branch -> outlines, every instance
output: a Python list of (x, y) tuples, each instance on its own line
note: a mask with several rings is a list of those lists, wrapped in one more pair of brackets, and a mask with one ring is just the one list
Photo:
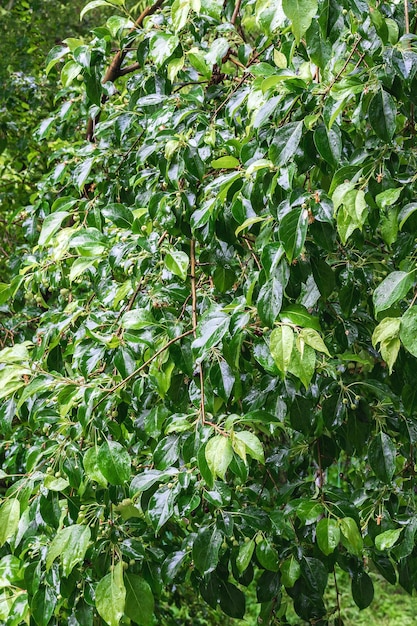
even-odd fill
[(236, 0), (236, 2), (235, 6), (231, 20), (231, 24), (235, 25), (236, 20), (239, 13), (241, 4), (241, 0)]
[[(101, 82), (103, 85), (109, 82), (114, 82), (119, 77), (134, 71), (139, 68), (139, 64), (135, 63), (123, 69), (121, 67), (124, 59), (129, 49), (127, 48), (118, 51), (113, 58)], [(146, 17), (155, 13), (163, 4), (164, 0), (157, 0), (154, 4), (145, 8), (142, 12), (129, 32), (130, 33), (141, 27), (143, 22)], [(99, 114), (95, 119), (89, 118), (86, 134), (87, 141), (94, 141), (94, 128), (99, 116)], [(107, 96), (103, 94), (102, 101), (102, 105), (107, 100)]]
[(155, 359), (172, 345), (178, 341), (189, 335), (193, 333), (193, 330), (191, 329), (172, 339), (166, 343), (163, 347), (158, 350), (146, 361), (138, 368), (128, 376), (120, 382), (114, 386), (109, 389), (105, 390), (105, 395), (93, 406), (93, 411), (111, 394), (118, 390), (135, 377), (149, 365)]
[[(196, 279), (196, 275), (195, 268), (196, 270), (195, 251), (195, 239), (192, 237), (190, 244), (190, 260), (191, 282), (192, 310), (192, 332), (195, 338), (196, 336), (196, 330), (198, 321), (197, 318), (197, 300)], [(200, 362), (198, 367), (199, 373), (201, 398), (200, 403), (200, 411), (202, 423), (206, 424), (205, 403), (204, 378), (203, 364)]]

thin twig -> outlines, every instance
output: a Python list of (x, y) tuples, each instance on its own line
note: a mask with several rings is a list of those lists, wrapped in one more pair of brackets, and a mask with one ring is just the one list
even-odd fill
[[(192, 237), (190, 244), (190, 260), (191, 282), (192, 310), (192, 331), (195, 338), (196, 336), (196, 330), (198, 321), (197, 318), (197, 300), (196, 277), (195, 241)], [(200, 411), (202, 423), (206, 424), (205, 403), (204, 376), (203, 366), (201, 361), (198, 366), (200, 383), (200, 391), (201, 395), (200, 404)]]
[(241, 0), (236, 0), (236, 2), (235, 6), (231, 20), (231, 24), (235, 25), (236, 20), (239, 13), (241, 4)]
[(409, 19), (409, 15), (408, 0), (404, 0), (404, 8), (405, 28), (405, 33), (408, 34), (409, 34), (410, 30)]
[(332, 80), (331, 82), (325, 90), (323, 94), (323, 96), (327, 96), (330, 91), (334, 85), (339, 79), (343, 74), (349, 63), (356, 52), (357, 48), (359, 44), (362, 39), (361, 37), (358, 37), (349, 55), (340, 71), (337, 74)]
[(122, 387), (141, 372), (161, 354), (165, 351), (172, 345), (180, 340), (193, 333), (193, 328), (172, 339), (166, 343), (163, 347), (158, 350), (146, 361), (138, 368), (128, 376), (116, 385), (104, 391), (106, 392), (104, 396), (93, 406), (93, 411), (110, 395)]

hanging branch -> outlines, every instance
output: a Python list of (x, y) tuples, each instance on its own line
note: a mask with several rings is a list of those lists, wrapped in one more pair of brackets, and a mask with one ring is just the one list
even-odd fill
[[(195, 241), (192, 237), (190, 244), (190, 260), (191, 282), (192, 312), (192, 331), (195, 338), (196, 336), (196, 330), (198, 321), (197, 318), (197, 300), (196, 277)], [(202, 423), (206, 423), (205, 404), (204, 377), (203, 364), (200, 361), (198, 368), (199, 373), (201, 397), (200, 404), (200, 411)]]

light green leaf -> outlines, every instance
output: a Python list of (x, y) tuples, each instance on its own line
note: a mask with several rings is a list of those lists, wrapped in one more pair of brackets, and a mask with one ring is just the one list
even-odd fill
[(312, 328), (303, 328), (300, 332), (298, 336), (298, 341), (310, 346), (315, 350), (319, 352), (323, 352), (330, 357), (331, 356), (322, 338), (318, 332)]
[(400, 339), (405, 348), (414, 356), (417, 357), (417, 306), (412, 306), (407, 310), (401, 318), (400, 333)]
[(270, 351), (275, 363), (280, 371), (285, 374), (287, 371), (290, 363), (293, 350), (294, 338), (294, 331), (289, 325), (282, 324), (271, 332), (270, 343)]
[(21, 363), (29, 360), (30, 356), (28, 348), (33, 346), (32, 342), (28, 341), (9, 347), (3, 348), (0, 352), (0, 363), (9, 364), (17, 363)]
[(372, 336), (372, 343), (375, 348), (379, 343), (380, 345), (381, 356), (388, 365), (390, 374), (392, 373), (392, 369), (397, 357), (401, 343), (399, 338), (401, 319), (388, 317), (383, 319), (375, 329)]
[(316, 356), (314, 349), (307, 345), (305, 345), (302, 351), (297, 347), (293, 350), (288, 368), (288, 371), (298, 377), (307, 390), (313, 376), (315, 368)]
[(89, 543), (91, 536), (90, 527), (76, 524), (71, 526), (65, 527), (58, 531), (49, 547), (46, 562), (47, 571), (51, 567), (54, 560), (59, 556), (64, 576), (68, 577), (74, 567), (84, 559)]
[(337, 227), (343, 244), (345, 244), (352, 233), (357, 229), (361, 229), (366, 219), (367, 213), (367, 204), (365, 198), (364, 190), (353, 189), (344, 194), (342, 202), (337, 211)]
[(82, 190), (87, 179), (89, 175), (94, 162), (94, 157), (90, 157), (81, 162), (74, 170), (73, 175), (74, 181), (79, 190)]
[(286, 16), (291, 20), (292, 28), (296, 41), (297, 45), (300, 43), (301, 39), (310, 26), (312, 19), (317, 14), (318, 4), (317, 0), (282, 0), (282, 7)]
[(158, 68), (162, 66), (165, 62), (173, 53), (179, 43), (179, 38), (175, 35), (159, 32), (154, 32), (150, 40), (149, 51), (150, 56), (153, 60)]
[(10, 498), (3, 502), (0, 508), (0, 547), (4, 545), (4, 543), (14, 535), (17, 531), (20, 517), (20, 501), (16, 498)]
[(375, 200), (379, 208), (383, 210), (395, 204), (401, 194), (403, 187), (397, 188), (391, 188), (384, 191), (380, 193), (376, 196)]
[(373, 302), (375, 310), (375, 315), (389, 308), (396, 303), (404, 298), (415, 282), (414, 272), (394, 271), (389, 274), (378, 286), (374, 291), (373, 296)]
[(176, 33), (183, 29), (187, 22), (188, 15), (191, 8), (191, 4), (190, 0), (174, 0), (171, 8), (171, 12), (172, 22)]
[(68, 60), (64, 65), (61, 70), (61, 80), (64, 87), (70, 86), (73, 81), (81, 72), (83, 68), (79, 64), (72, 60)]
[(60, 227), (65, 218), (68, 217), (69, 213), (65, 211), (59, 211), (51, 214), (46, 217), (43, 222), (41, 231), (38, 242), (42, 246), (47, 245), (50, 241), (55, 233)]
[(233, 453), (232, 444), (230, 438), (222, 435), (216, 435), (209, 440), (205, 449), (205, 455), (208, 466), (211, 472), (214, 477), (218, 476), (224, 480), (227, 469), (233, 458)]
[(112, 3), (107, 0), (92, 0), (86, 4), (83, 8), (80, 13), (80, 20), (82, 20), (85, 14), (89, 11), (99, 7), (106, 6), (112, 6)]
[(232, 156), (224, 156), (219, 158), (212, 161), (211, 166), (216, 169), (235, 169), (240, 166), (239, 160)]
[(108, 575), (101, 579), (97, 585), (95, 592), (95, 601), (97, 610), (100, 615), (108, 626), (119, 626), (120, 621), (123, 616), (125, 607), (126, 591), (123, 580), (123, 570), (122, 563), (120, 560)]
[(233, 433), (231, 438), (233, 450), (246, 462), (246, 454), (257, 460), (261, 463), (264, 463), (264, 453), (262, 444), (256, 435), (248, 431), (239, 431)]
[(237, 236), (244, 230), (251, 227), (253, 225), (257, 223), (271, 221), (272, 217), (262, 216), (253, 216), (251, 217), (246, 219), (241, 225), (237, 227), (235, 231), (235, 235)]
[(301, 574), (301, 570), (299, 562), (292, 556), (282, 563), (281, 568), (282, 582), (284, 586), (289, 588), (293, 587), (296, 581), (300, 578)]
[(184, 252), (180, 251), (171, 251), (166, 254), (164, 262), (167, 269), (182, 280), (185, 281), (187, 277), (187, 273), (189, 264), (189, 259), (188, 255)]
[(383, 551), (387, 550), (394, 546), (401, 534), (404, 528), (399, 528), (397, 529), (393, 529), (383, 532), (375, 537), (375, 545), (378, 550)]

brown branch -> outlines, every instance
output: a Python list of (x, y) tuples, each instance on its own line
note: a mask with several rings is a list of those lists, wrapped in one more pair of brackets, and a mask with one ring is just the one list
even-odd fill
[(241, 0), (236, 0), (236, 2), (235, 6), (231, 20), (231, 24), (235, 25), (235, 23), (239, 13), (241, 4)]
[(134, 63), (119, 70), (119, 76), (123, 76), (133, 72), (140, 68), (140, 64), (137, 62)]
[[(197, 300), (196, 277), (195, 243), (195, 239), (192, 237), (190, 244), (190, 260), (191, 282), (192, 310), (192, 331), (195, 338), (196, 336), (196, 330), (198, 321), (197, 318)], [(203, 364), (200, 362), (198, 367), (200, 383), (200, 391), (201, 395), (200, 404), (200, 412), (202, 423), (206, 424), (205, 403), (204, 378)]]

